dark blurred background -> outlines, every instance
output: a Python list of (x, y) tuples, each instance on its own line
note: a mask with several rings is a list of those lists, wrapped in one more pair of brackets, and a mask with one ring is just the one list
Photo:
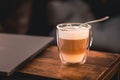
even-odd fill
[(86, 0), (90, 5), (91, 8), (93, 13), (96, 18), (100, 18), (106, 16), (107, 15), (111, 17), (111, 18), (117, 16), (119, 16), (120, 14), (120, 8), (119, 10), (120, 4), (120, 0)]
[(96, 19), (102, 18), (106, 16), (110, 16), (110, 18), (109, 20), (97, 23), (91, 24), (93, 29), (93, 38), (94, 36), (93, 44), (91, 48), (92, 49), (96, 50), (105, 51), (111, 52), (120, 53), (120, 35), (119, 37), (120, 31), (120, 0), (0, 0), (0, 32), (2, 33), (19, 34), (43, 36), (55, 36), (56, 25), (60, 23), (69, 22), (84, 22)]

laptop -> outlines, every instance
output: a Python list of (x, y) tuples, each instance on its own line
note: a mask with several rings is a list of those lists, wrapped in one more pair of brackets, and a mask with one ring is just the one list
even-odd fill
[(48, 47), (53, 40), (55, 38), (51, 37), (37, 36), (18, 35), (10, 34), (0, 34), (0, 75), (7, 76), (11, 75), (13, 73), (20, 68), (25, 64), (28, 62), (43, 51), (44, 49)]

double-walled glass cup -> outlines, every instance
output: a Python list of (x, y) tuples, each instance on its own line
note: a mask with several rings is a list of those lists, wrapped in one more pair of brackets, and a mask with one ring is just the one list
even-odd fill
[(58, 24), (57, 27), (57, 44), (59, 52), (60, 58), (63, 64), (72, 64), (77, 63), (84, 64), (86, 60), (87, 56), (89, 52), (89, 47), (91, 46), (92, 42), (92, 36), (91, 25), (87, 24), (75, 23), (65, 23), (61, 24)]

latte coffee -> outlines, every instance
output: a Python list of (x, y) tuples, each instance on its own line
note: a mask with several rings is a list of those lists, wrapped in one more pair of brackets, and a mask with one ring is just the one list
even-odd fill
[(89, 28), (81, 27), (82, 28), (72, 30), (68, 29), (70, 30), (59, 30), (58, 33), (58, 41), (60, 56), (63, 62), (66, 63), (83, 63), (83, 61), (87, 54), (87, 50), (89, 37)]

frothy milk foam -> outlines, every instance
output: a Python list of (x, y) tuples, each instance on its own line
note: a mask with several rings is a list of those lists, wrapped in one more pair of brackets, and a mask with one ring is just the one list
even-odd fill
[[(76, 40), (85, 39), (89, 37), (89, 28), (81, 27), (82, 28), (77, 28), (79, 29), (72, 31), (74, 30), (62, 31), (60, 30), (59, 34), (59, 38), (69, 40)], [(64, 61), (75, 63), (77, 62), (81, 62), (86, 54), (86, 52), (81, 53), (83, 54), (79, 53), (81, 54), (76, 54), (74, 55), (61, 53), (61, 55)]]

